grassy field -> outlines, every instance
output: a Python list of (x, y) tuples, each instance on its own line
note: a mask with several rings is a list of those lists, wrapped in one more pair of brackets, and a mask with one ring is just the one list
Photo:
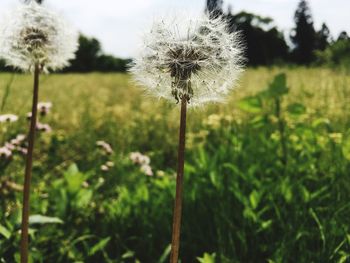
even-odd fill
[[(350, 262), (350, 135), (347, 131), (350, 127), (350, 76), (344, 72), (321, 69), (296, 68), (292, 69), (260, 68), (247, 70), (239, 86), (225, 104), (215, 105), (190, 110), (188, 118), (184, 209), (181, 252), (182, 263), (218, 263)], [(174, 191), (179, 112), (176, 106), (148, 96), (131, 82), (130, 76), (123, 74), (96, 74), (82, 75), (48, 75), (41, 78), (40, 101), (52, 102), (53, 106), (49, 115), (39, 117), (39, 122), (51, 125), (52, 132), (39, 132), (36, 146), (33, 181), (31, 232), (31, 255), (34, 262), (76, 263), (80, 262), (135, 263), (160, 263), (168, 261)], [(13, 151), (10, 158), (0, 157), (0, 262), (10, 263), (18, 261), (18, 253), (21, 192), (24, 162), (21, 152)], [(0, 147), (20, 134), (26, 133), (28, 121), (26, 115), (30, 111), (32, 86), (31, 76), (0, 74), (1, 114), (10, 113), (20, 116), (15, 123), (0, 123)], [(151, 176), (129, 157), (131, 152), (140, 152), (150, 158)], [(275, 75), (286, 72), (287, 87), (278, 79), (272, 85)], [(106, 144), (98, 147), (97, 141), (104, 141), (114, 150), (111, 154)]]

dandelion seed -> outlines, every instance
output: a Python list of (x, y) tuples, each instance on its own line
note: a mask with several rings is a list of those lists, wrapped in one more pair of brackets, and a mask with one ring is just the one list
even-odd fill
[(31, 1), (28, 5), (21, 5), (11, 12), (8, 15), (0, 25), (0, 56), (5, 59), (8, 65), (18, 68), (24, 71), (34, 71), (35, 65), (40, 65), (41, 69), (44, 71), (61, 69), (69, 64), (69, 60), (73, 59), (77, 50), (78, 36), (77, 32), (58, 15), (39, 5), (35, 1)]
[(242, 55), (243, 51), (239, 33), (229, 33), (226, 21), (220, 17), (211, 19), (207, 14), (197, 19), (187, 18), (176, 18), (168, 21), (162, 20), (155, 22), (150, 32), (145, 35), (143, 49), (136, 58), (131, 70), (134, 77), (140, 84), (146, 87), (146, 91), (156, 96), (179, 102), (183, 97), (194, 106), (200, 105), (210, 102), (218, 102), (223, 101), (235, 85), (237, 80), (241, 73), (244, 60)]
[(5, 115), (0, 115), (0, 123), (11, 122), (16, 122), (18, 120), (18, 116), (13, 114), (3, 114)]

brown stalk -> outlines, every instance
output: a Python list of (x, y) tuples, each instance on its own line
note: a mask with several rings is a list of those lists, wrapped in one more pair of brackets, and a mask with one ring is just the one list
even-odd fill
[(185, 152), (185, 142), (186, 124), (187, 102), (187, 97), (183, 96), (181, 100), (181, 107), (180, 128), (179, 137), (178, 160), (178, 166), (176, 184), (176, 193), (174, 210), (173, 215), (173, 221), (172, 240), (170, 260), (170, 263), (178, 263), (180, 240), (181, 217), (182, 213), (182, 203), (183, 181), (184, 170)]
[(34, 87), (33, 94), (32, 111), (30, 127), (29, 135), (28, 140), (28, 151), (26, 161), (25, 174), (24, 178), (23, 199), (22, 221), (21, 230), (21, 243), (20, 247), (21, 257), (21, 263), (28, 263), (28, 239), (29, 219), (30, 197), (30, 188), (32, 173), (33, 150), (34, 148), (35, 135), (37, 115), (37, 110), (39, 87), (39, 82), (40, 66), (36, 63), (34, 73)]

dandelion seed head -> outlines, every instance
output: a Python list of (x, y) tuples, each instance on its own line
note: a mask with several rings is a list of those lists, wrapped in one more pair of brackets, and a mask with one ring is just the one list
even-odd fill
[(25, 71), (32, 71), (35, 65), (39, 65), (43, 71), (56, 70), (61, 69), (69, 64), (69, 60), (73, 59), (78, 46), (78, 35), (76, 31), (62, 19), (59, 15), (36, 3), (36, 1), (30, 1), (29, 4), (22, 4), (14, 10), (8, 14), (6, 18), (0, 24), (0, 56), (6, 60), (7, 64)]
[(179, 17), (168, 20), (163, 19), (155, 22), (150, 31), (146, 33), (143, 39), (143, 46), (139, 54), (134, 61), (131, 71), (136, 81), (146, 88), (148, 93), (177, 102), (183, 98), (193, 106), (200, 105), (210, 102), (222, 102), (228, 94), (234, 87), (238, 78), (243, 70), (244, 59), (243, 50), (239, 33), (229, 33), (227, 23), (222, 17), (210, 18), (207, 14), (195, 19)]

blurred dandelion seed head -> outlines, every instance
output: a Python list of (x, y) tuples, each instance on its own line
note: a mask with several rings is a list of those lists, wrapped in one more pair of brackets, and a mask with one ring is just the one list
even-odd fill
[(0, 56), (6, 60), (7, 64), (25, 71), (32, 71), (35, 65), (39, 65), (44, 71), (61, 69), (69, 64), (69, 60), (73, 59), (78, 46), (78, 33), (69, 25), (58, 15), (37, 4), (36, 1), (30, 1), (29, 4), (23, 4), (8, 14), (8, 16), (0, 24)]
[(185, 98), (190, 104), (195, 106), (210, 102), (222, 102), (234, 86), (243, 69), (243, 48), (239, 33), (229, 33), (226, 21), (220, 17), (211, 19), (206, 14), (196, 19), (183, 17), (177, 17), (173, 19), (156, 21), (149, 32), (144, 35), (142, 49), (132, 65), (131, 71), (136, 81), (146, 87), (146, 91), (153, 95), (175, 101)]

